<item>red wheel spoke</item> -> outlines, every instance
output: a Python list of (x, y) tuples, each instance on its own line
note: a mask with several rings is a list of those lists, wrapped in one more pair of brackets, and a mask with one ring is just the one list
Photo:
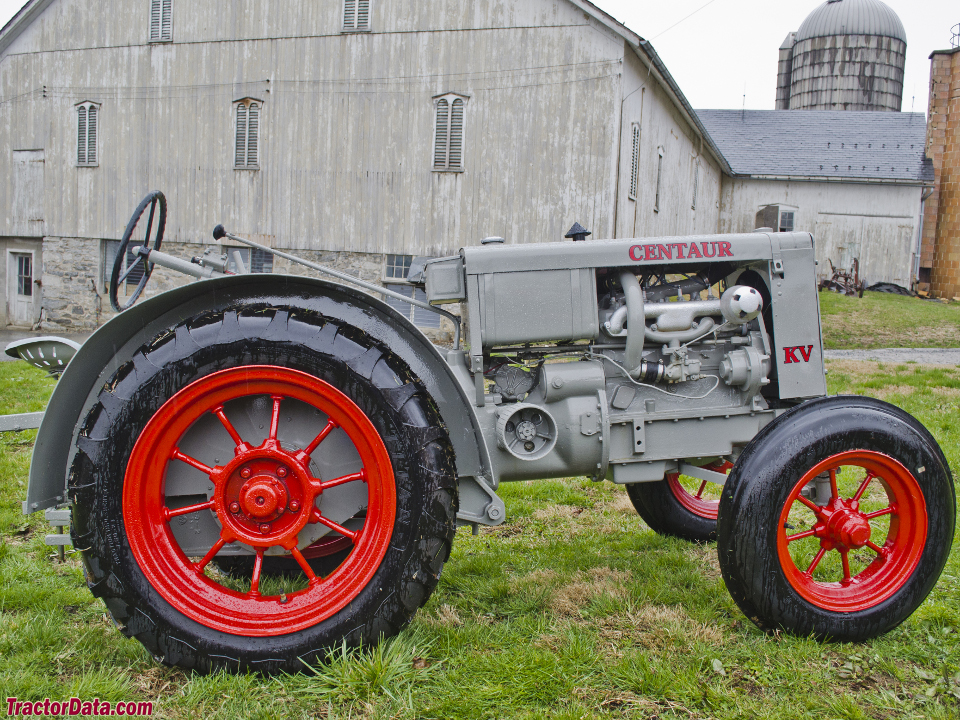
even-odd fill
[(848, 551), (843, 549), (838, 549), (841, 555), (841, 559), (843, 572), (843, 579), (845, 582), (849, 582), (851, 578), (851, 573), (849, 563), (849, 555)]
[(310, 582), (313, 583), (319, 579), (316, 575), (306, 559), (302, 554), (298, 548), (294, 547), (291, 551), (292, 555), (299, 565)]
[(878, 555), (885, 556), (886, 554), (884, 550), (871, 541), (867, 541), (866, 546), (878, 554)]
[(310, 519), (311, 522), (318, 522), (339, 533), (349, 538), (355, 542), (358, 534), (358, 532), (349, 530), (335, 522), (323, 517), (319, 511), (314, 507)]
[(167, 521), (175, 517), (192, 513), (207, 509), (213, 508), (215, 504), (214, 499), (206, 502), (174, 509), (165, 508), (164, 519)]
[(822, 517), (822, 508), (807, 498), (802, 495), (797, 495), (796, 500), (800, 502), (806, 506), (815, 513), (818, 517)]
[(889, 507), (876, 511), (869, 513), (867, 513), (863, 516), (867, 519), (871, 519), (885, 515), (891, 514), (895, 513), (896, 509), (895, 506), (889, 506)]
[(238, 432), (226, 416), (222, 405), (212, 409), (213, 414), (219, 419), (221, 423), (230, 435), (236, 446), (234, 454), (238, 454), (249, 445), (242, 440)]
[(339, 426), (336, 422), (330, 419), (322, 430), (304, 450), (304, 454), (310, 455), (331, 432)]
[(839, 496), (839, 492), (837, 484), (837, 468), (831, 468), (829, 471), (831, 494), (832, 498), (837, 499)]
[(175, 448), (171, 454), (171, 459), (179, 460), (208, 475), (213, 474), (213, 469), (193, 458), (182, 453), (178, 448)]
[(273, 406), (270, 429), (269, 436), (270, 440), (276, 441), (278, 430), (280, 409), (280, 405), (283, 398), (282, 396), (276, 395), (272, 396), (273, 402)]
[(202, 574), (205, 567), (223, 547), (227, 542), (221, 537), (201, 560), (199, 563), (194, 564), (194, 569), (198, 574)]
[(252, 575), (250, 590), (247, 597), (254, 598), (259, 597), (259, 583), (261, 575), (263, 560), (264, 548), (257, 548)]
[(866, 477), (859, 487), (857, 492), (852, 499), (855, 501), (859, 501), (865, 492), (871, 481), (876, 477), (873, 473), (868, 471)]
[(806, 571), (806, 575), (812, 575), (813, 572), (826, 553), (826, 549), (821, 548), (811, 563)]
[(707, 481), (702, 481), (702, 482), (695, 496), (696, 499), (701, 499), (703, 493), (707, 485)]
[(331, 488), (358, 480), (366, 482), (367, 478), (365, 469), (361, 471), (320, 483), (319, 488), (321, 491), (325, 491)]
[(791, 542), (808, 537), (813, 536), (817, 530), (812, 529), (791, 536), (787, 536), (787, 543)]

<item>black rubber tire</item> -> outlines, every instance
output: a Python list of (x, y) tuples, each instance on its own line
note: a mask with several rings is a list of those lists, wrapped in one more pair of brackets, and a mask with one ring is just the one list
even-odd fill
[[(765, 631), (783, 630), (798, 635), (841, 641), (861, 641), (877, 637), (905, 621), (925, 599), (938, 580), (952, 546), (957, 504), (953, 480), (948, 464), (935, 440), (919, 421), (893, 405), (861, 396), (838, 396), (811, 401), (788, 411), (762, 430), (741, 454), (722, 493), (718, 521), (718, 555), (722, 576), (731, 595), (745, 615)], [(922, 491), (927, 515), (926, 541), (917, 565), (893, 595), (864, 609), (847, 612), (827, 610), (804, 599), (786, 578), (778, 556), (777, 533), (780, 514), (791, 491), (807, 471), (826, 458), (851, 450), (874, 451), (896, 459), (911, 473)]]
[(699, 543), (715, 541), (717, 520), (696, 514), (681, 504), (670, 487), (668, 481), (665, 479), (660, 481), (628, 484), (626, 488), (629, 499), (637, 512), (650, 528), (659, 534)]
[[(73, 507), (73, 543), (82, 553), (88, 585), (95, 596), (101, 597), (123, 633), (140, 641), (160, 662), (203, 672), (224, 668), (270, 673), (299, 671), (345, 641), (348, 646), (371, 645), (404, 629), (434, 589), (451, 550), (458, 505), (456, 471), (452, 447), (434, 403), (417, 378), (396, 355), (354, 327), (339, 326), (315, 313), (298, 309), (245, 306), (237, 309), (202, 315), (181, 323), (142, 347), (108, 382), (84, 421), (69, 479), (69, 492)], [(377, 428), (389, 452), (396, 483), (396, 515), (390, 544), (372, 579), (342, 610), (300, 632), (270, 637), (247, 637), (218, 631), (192, 620), (168, 603), (144, 576), (127, 542), (121, 503), (126, 462), (145, 424), (168, 398), (194, 380), (219, 370), (251, 364), (277, 365), (310, 373), (345, 392)]]

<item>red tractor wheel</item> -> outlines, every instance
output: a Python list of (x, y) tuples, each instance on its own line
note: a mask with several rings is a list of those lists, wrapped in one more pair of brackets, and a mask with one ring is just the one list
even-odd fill
[(745, 449), (722, 495), (718, 527), (718, 553), (724, 580), (738, 606), (762, 628), (845, 641), (861, 641), (880, 635), (904, 621), (926, 597), (940, 576), (952, 543), (956, 505), (952, 476), (942, 452), (924, 427), (898, 408), (869, 398), (835, 397), (806, 403), (767, 426)]
[[(669, 472), (662, 481), (647, 483), (635, 483), (626, 486), (628, 495), (634, 507), (648, 525), (656, 532), (696, 542), (707, 542), (716, 539), (716, 525), (721, 486), (703, 480)], [(733, 468), (733, 464), (725, 460), (719, 460), (704, 466), (706, 470), (726, 474)]]
[(449, 440), (430, 400), (409, 369), (393, 354), (356, 329), (339, 327), (317, 315), (271, 308), (243, 310), (188, 320), (147, 345), (109, 381), (84, 423), (71, 479), (75, 540), (83, 550), (90, 586), (125, 630), (166, 663), (203, 670), (225, 667), (272, 672), (297, 671), (335, 646), (369, 644), (400, 631), (430, 595), (449, 552), (455, 528), (456, 480)]

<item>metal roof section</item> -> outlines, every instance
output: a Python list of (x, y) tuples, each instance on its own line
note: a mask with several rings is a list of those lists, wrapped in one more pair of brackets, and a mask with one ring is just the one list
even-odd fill
[(813, 11), (802, 23), (797, 33), (796, 41), (800, 42), (811, 38), (844, 35), (871, 35), (895, 38), (907, 43), (905, 28), (896, 13), (880, 0), (827, 0)]
[(929, 164), (925, 162), (926, 119), (924, 113), (887, 113), (866, 111), (734, 110), (701, 110), (697, 113), (729, 162), (735, 176), (774, 179), (877, 182), (901, 184), (928, 184), (932, 181)]

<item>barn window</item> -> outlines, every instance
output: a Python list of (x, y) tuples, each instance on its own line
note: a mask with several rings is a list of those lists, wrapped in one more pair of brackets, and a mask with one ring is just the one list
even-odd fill
[[(138, 264), (139, 256), (137, 252), (137, 247), (133, 242), (127, 246), (126, 256), (120, 272), (121, 277), (129, 268), (133, 268), (120, 289), (120, 294), (125, 295), (129, 292), (133, 292), (142, 279), (144, 272), (144, 267), (142, 263)], [(121, 243), (114, 240), (104, 240), (103, 245), (103, 286), (105, 291), (109, 288), (114, 265)]]
[[(384, 284), (387, 289), (426, 303), (426, 294), (424, 290), (407, 282), (407, 276), (413, 259), (413, 255), (400, 255), (388, 254), (385, 259), (384, 274)], [(440, 327), (440, 315), (390, 296), (385, 296), (386, 302), (399, 313), (413, 322), (417, 327), (437, 329)]]
[(260, 120), (261, 110), (261, 101), (248, 98), (235, 103), (236, 110), (235, 117), (235, 169), (259, 169)]
[(94, 167), (98, 166), (99, 109), (100, 105), (90, 102), (85, 102), (77, 105), (77, 166)]
[(227, 271), (233, 273), (239, 272), (238, 266), (236, 265), (234, 253), (239, 253), (244, 271), (248, 273), (273, 273), (273, 255), (267, 251), (257, 248), (248, 248), (228, 247), (226, 249), (228, 258)]
[(172, 42), (172, 0), (151, 0), (149, 32), (149, 38), (150, 42)]
[(695, 162), (695, 168), (693, 188), (692, 209), (696, 211), (701, 166), (701, 162), (699, 158)]
[(794, 212), (781, 211), (780, 215), (779, 230), (781, 232), (792, 232), (794, 229)]
[(435, 124), (434, 160), (432, 168), (436, 171), (463, 171), (464, 97), (449, 94), (435, 98), (436, 107)]
[(361, 32), (370, 30), (370, 0), (344, 0), (343, 27), (343, 32)]
[(662, 146), (658, 148), (658, 162), (656, 186), (655, 201), (654, 212), (660, 212), (660, 197), (661, 191), (662, 169), (663, 156), (664, 150)]
[(630, 187), (628, 197), (632, 200), (636, 200), (638, 196), (639, 174), (640, 131), (640, 125), (635, 122), (632, 126), (632, 153), (631, 164)]

